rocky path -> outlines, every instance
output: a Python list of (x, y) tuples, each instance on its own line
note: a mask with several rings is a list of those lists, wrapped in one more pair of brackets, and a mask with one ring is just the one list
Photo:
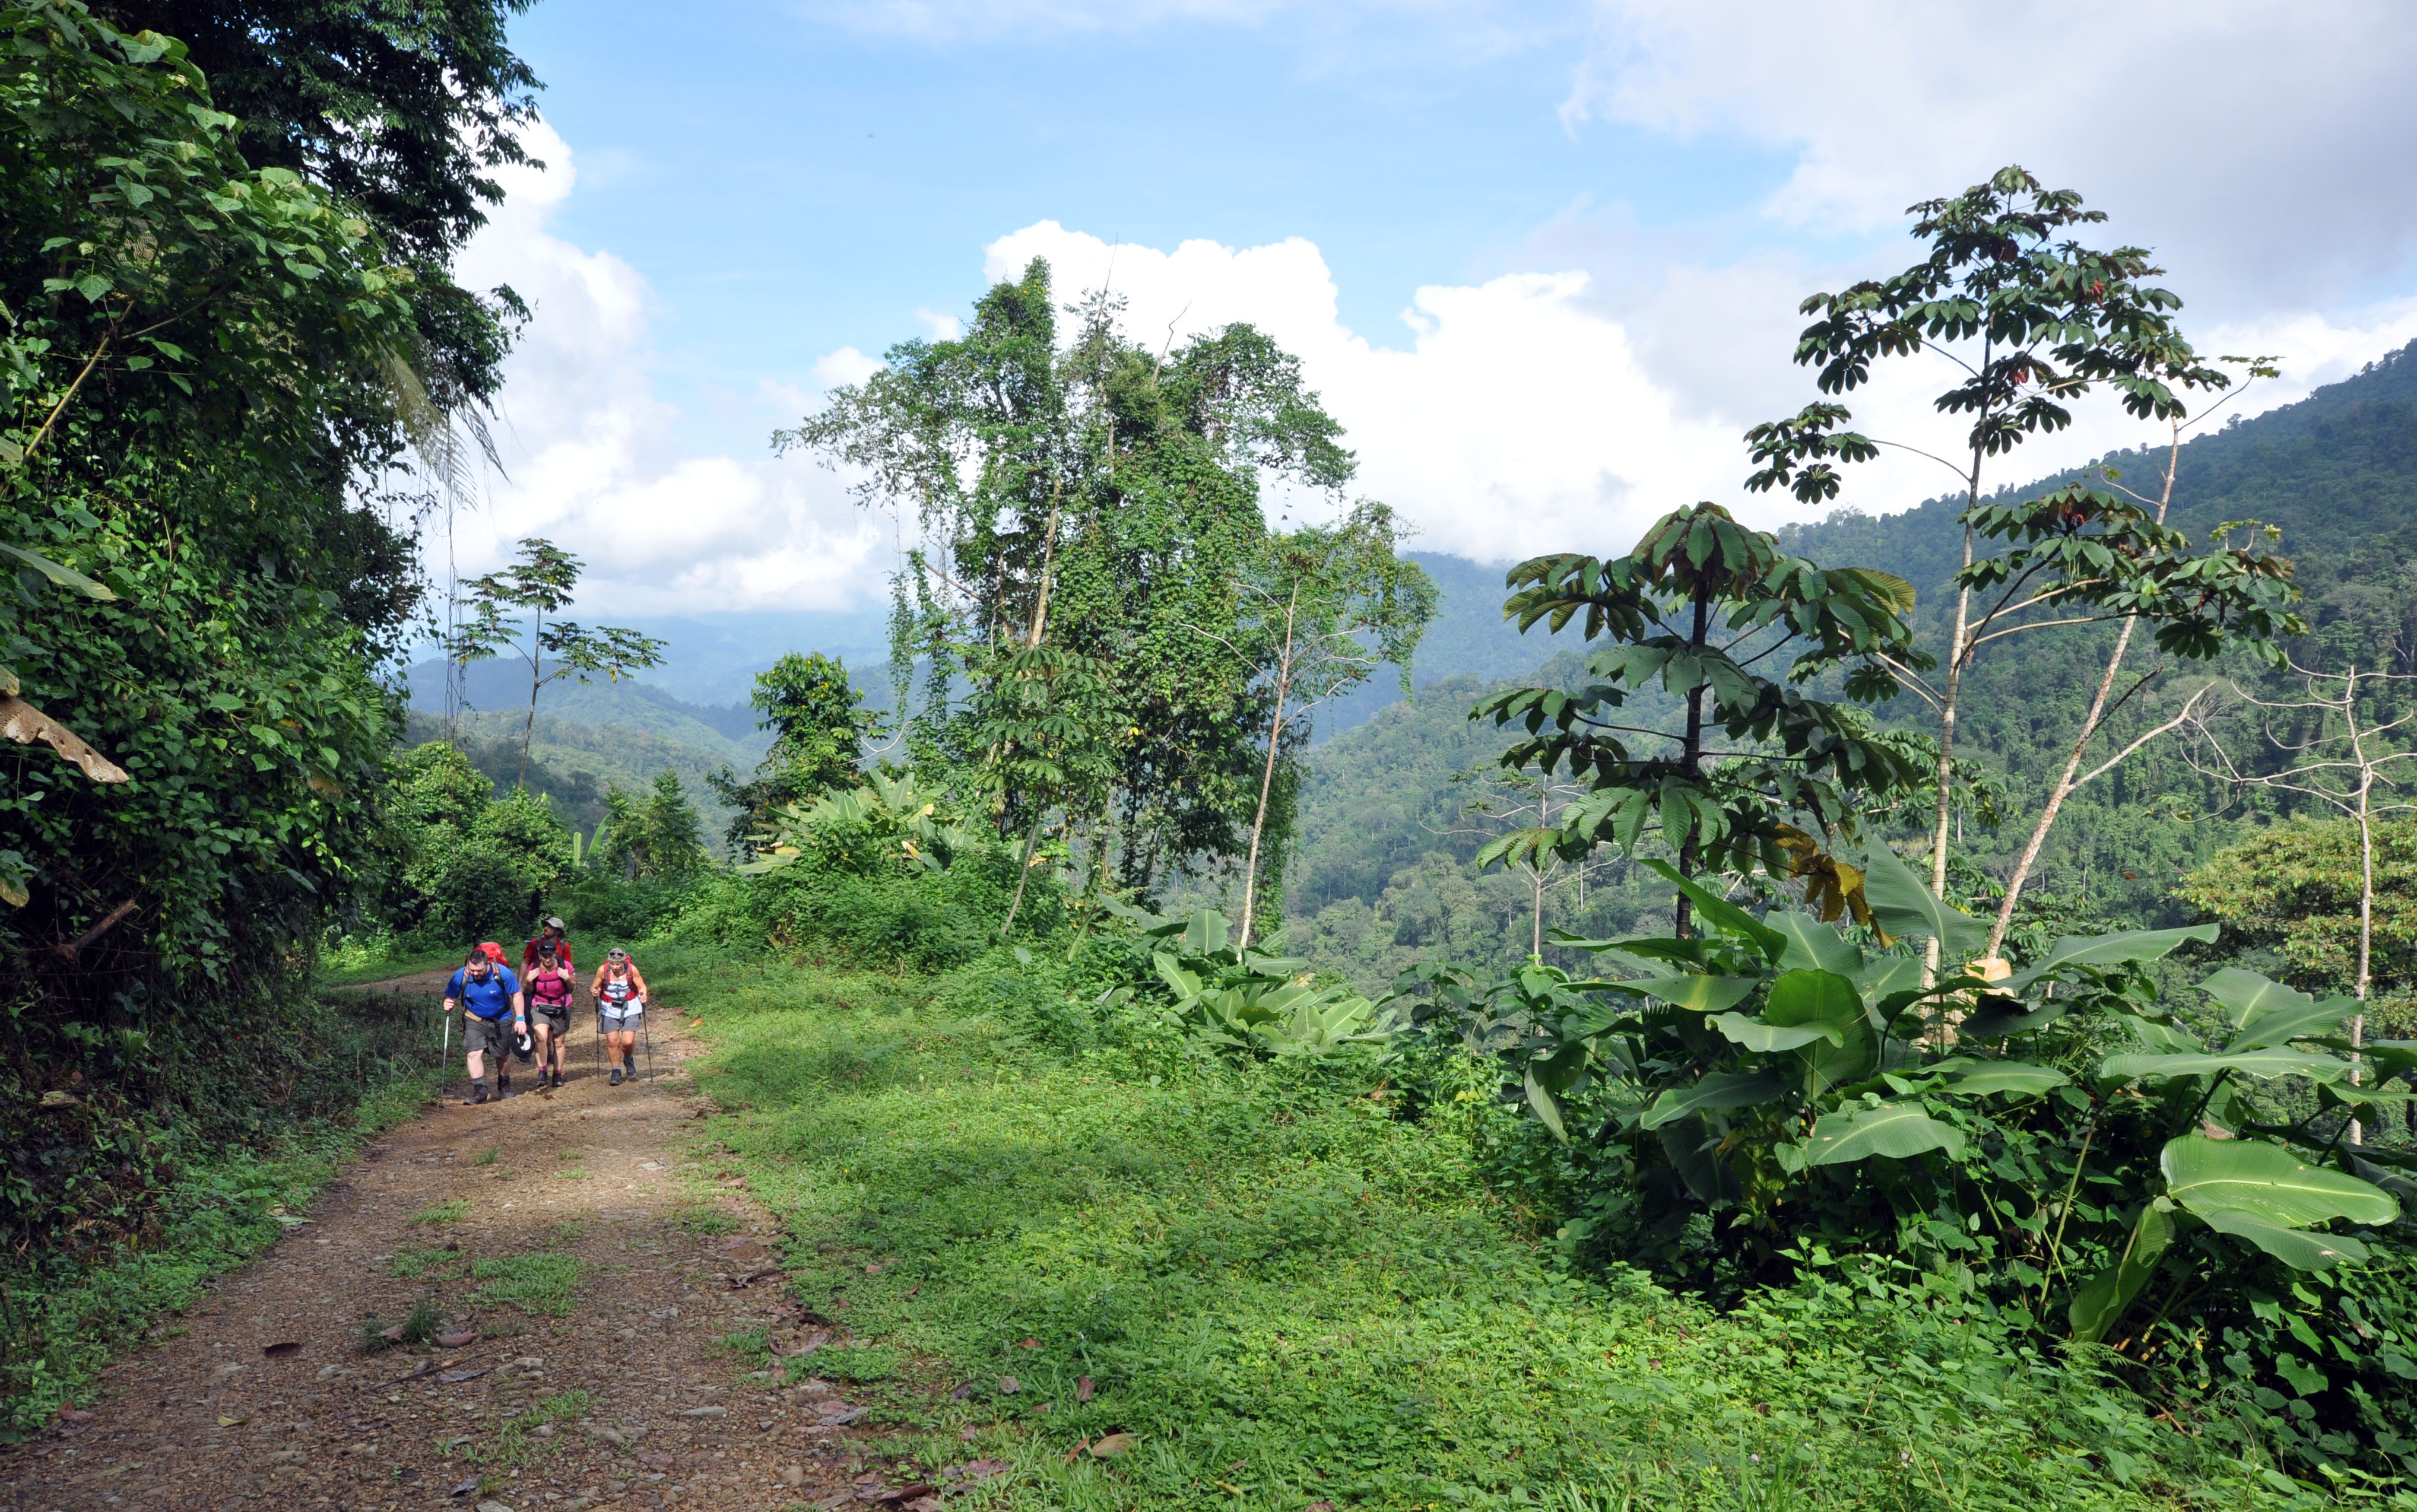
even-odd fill
[(730, 1184), (703, 1184), (692, 1132), (705, 1111), (683, 1067), (695, 1047), (666, 1022), (656, 1025), (655, 1080), (610, 1088), (592, 1067), (585, 1031), (573, 1035), (579, 1065), (564, 1089), (466, 1108), (454, 1098), (377, 1142), (281, 1242), (114, 1366), (91, 1412), (0, 1459), (0, 1512), (209, 1512), (227, 1507), (574, 1512), (595, 1505), (745, 1510), (905, 1502), (928, 1488), (894, 1485), (882, 1441), (860, 1427), (842, 1389), (813, 1378), (783, 1389), (719, 1341), (731, 1334), (764, 1328), (783, 1353), (815, 1348), (832, 1333), (781, 1288), (771, 1222)]

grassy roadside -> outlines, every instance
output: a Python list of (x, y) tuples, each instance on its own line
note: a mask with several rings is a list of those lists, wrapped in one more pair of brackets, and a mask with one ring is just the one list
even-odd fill
[(329, 1066), (368, 1073), (330, 1105), (254, 1143), (210, 1143), (167, 1131), (168, 1142), (183, 1151), (160, 1202), (160, 1240), (150, 1248), (108, 1251), (83, 1263), (57, 1255), (0, 1267), (0, 1438), (19, 1440), (50, 1423), (63, 1404), (89, 1401), (100, 1372), (117, 1353), (146, 1338), (159, 1321), (191, 1305), (211, 1278), (252, 1259), (302, 1219), (297, 1217), (368, 1141), (424, 1111), (436, 1087), (433, 1062), (387, 1054), (391, 1029), (364, 1004), (355, 1020), (327, 1022), (321, 1046)]
[[(882, 1375), (901, 1362), (885, 1411), (927, 1433), (931, 1466), (982, 1452), (1017, 1466), (1003, 1496), (1020, 1507), (1269, 1509), (1545, 1505), (1579, 1512), (1653, 1508), (2181, 1508), (2320, 1504), (2263, 1472), (2217, 1459), (2061, 1363), (2002, 1349), (1984, 1329), (1943, 1322), (1953, 1307), (1831, 1286), (1719, 1316), (1632, 1277), (1601, 1283), (1559, 1274), (1507, 1227), (1470, 1167), (1464, 1108), (1406, 1120), (1373, 1074), (1202, 1066), (1144, 1047), (1082, 1046), (1068, 1006), (993, 971), (933, 979), (828, 972), (653, 947), (647, 964), (661, 996), (701, 1014), (717, 1048), (698, 1083), (726, 1110), (709, 1127), (755, 1195), (787, 1222), (807, 1300), (888, 1349), (815, 1358), (816, 1368)], [(1132, 1448), (1106, 1461), (1077, 1451), (1110, 1431), (1132, 1435)]]

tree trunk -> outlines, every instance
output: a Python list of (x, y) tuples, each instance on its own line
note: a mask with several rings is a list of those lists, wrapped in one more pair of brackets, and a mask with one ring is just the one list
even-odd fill
[[(1937, 797), (1933, 841), (1931, 879), (1934, 895), (1944, 901), (1953, 811), (1953, 767), (1959, 697), (1969, 628), (1970, 588), (1959, 586), (1945, 680), (1942, 688), (1938, 745), (1935, 772)], [(1937, 983), (1940, 965), (1940, 942), (1935, 934), (1925, 942), (1923, 984), (1925, 989)], [(1963, 567), (1969, 569), (1973, 560), (1974, 530), (1968, 522), (1964, 531)], [(1979, 465), (1977, 452), (1967, 508), (1977, 506)]]
[(541, 648), (540, 636), (542, 611), (539, 610), (533, 614), (530, 662), (532, 669), (532, 691), (524, 725), (524, 743), (515, 791), (525, 791), (525, 777), (533, 733), (534, 713), (542, 681)]
[[(1682, 764), (1692, 779), (1700, 779), (1705, 685), (1699, 681), (1688, 692), (1686, 726), (1682, 748)], [(1694, 599), (1694, 614), (1689, 645), (1698, 652), (1707, 644), (1710, 621), (1710, 594), (1708, 582), (1700, 581)], [(1693, 880), (1701, 851), (1693, 825), (1680, 847), (1678, 869), (1682, 876)], [(1674, 909), (1674, 935), (1682, 939), (1691, 937), (1692, 903), (1683, 892), (1679, 895)]]
[[(2364, 757), (2363, 738), (2358, 734), (2355, 703), (2357, 676), (2354, 664), (2349, 668), (2344, 701), (2346, 718), (2360, 773), (2357, 817), (2361, 842), (2362, 879), (2357, 961), (2354, 993), (2362, 1006), (2367, 1000), (2371, 990), (2371, 963), (2373, 874), (2370, 797), (2374, 778), (2373, 769)], [(2352, 1017), (2350, 1037), (2352, 1049), (2349, 1079), (2353, 1087), (2360, 1085), (2364, 1022), (2364, 1007)], [(2349, 1125), (2348, 1139), (2353, 1146), (2363, 1143), (2363, 1121), (2353, 1116)]]
[[(2098, 730), (2109, 692), (2126, 655), (2137, 620), (2126, 619), (2098, 690), (2066, 767), (2036, 824), (2024, 853), (2009, 882), (1988, 945), (1988, 956), (1998, 957), (2021, 892), (2063, 801), (2080, 785), (2075, 779), (2087, 746)], [(2178, 471), (2181, 421), (2171, 423), (2168, 459), (2155, 519), (2161, 526), (2167, 517)]]
[(1028, 830), (1022, 852), (1017, 886), (1011, 899), (1011, 907), (1003, 922), (1000, 937), (1003, 941), (1011, 931), (1018, 911), (1032, 864), (1032, 857), (1042, 818), (1037, 810)]
[(1986, 952), (1990, 958), (1999, 957), (2022, 889), (2063, 803), (2077, 787), (2076, 777), (2088, 745), (2099, 728), (2112, 687), (2118, 674), (2138, 620), (2126, 619), (2067, 762), (2040, 815), (2006, 886), (2005, 894), (1992, 927)]
[(1252, 940), (1254, 918), (1255, 890), (1264, 827), (1271, 797), (1272, 776), (1279, 749), (1293, 665), (1295, 623), (1300, 584), (1296, 581), (1287, 602), (1285, 637), (1279, 663), (1277, 695), (1259, 795), (1252, 827), (1246, 865), (1245, 890), (1240, 925), (1239, 948), (1247, 949)]

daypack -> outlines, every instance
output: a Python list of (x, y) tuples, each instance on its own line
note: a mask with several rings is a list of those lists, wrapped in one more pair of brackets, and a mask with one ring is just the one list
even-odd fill
[(573, 1000), (574, 987), (570, 976), (558, 973), (540, 973), (528, 976), (525, 984), (532, 1003), (548, 1006), (568, 1006)]
[(634, 977), (613, 978), (608, 973), (603, 984), (600, 995), (616, 1007), (624, 1005), (635, 996), (636, 987)]

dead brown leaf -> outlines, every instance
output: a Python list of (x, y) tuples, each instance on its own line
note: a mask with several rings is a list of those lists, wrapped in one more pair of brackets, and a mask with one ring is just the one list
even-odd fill
[(1088, 1402), (1093, 1397), (1095, 1390), (1093, 1380), (1087, 1375), (1079, 1378), (1075, 1388), (1075, 1399), (1078, 1404)]
[(1090, 1452), (1094, 1458), (1104, 1459), (1124, 1453), (1132, 1447), (1135, 1440), (1133, 1435), (1120, 1431), (1105, 1435), (1091, 1445)]

